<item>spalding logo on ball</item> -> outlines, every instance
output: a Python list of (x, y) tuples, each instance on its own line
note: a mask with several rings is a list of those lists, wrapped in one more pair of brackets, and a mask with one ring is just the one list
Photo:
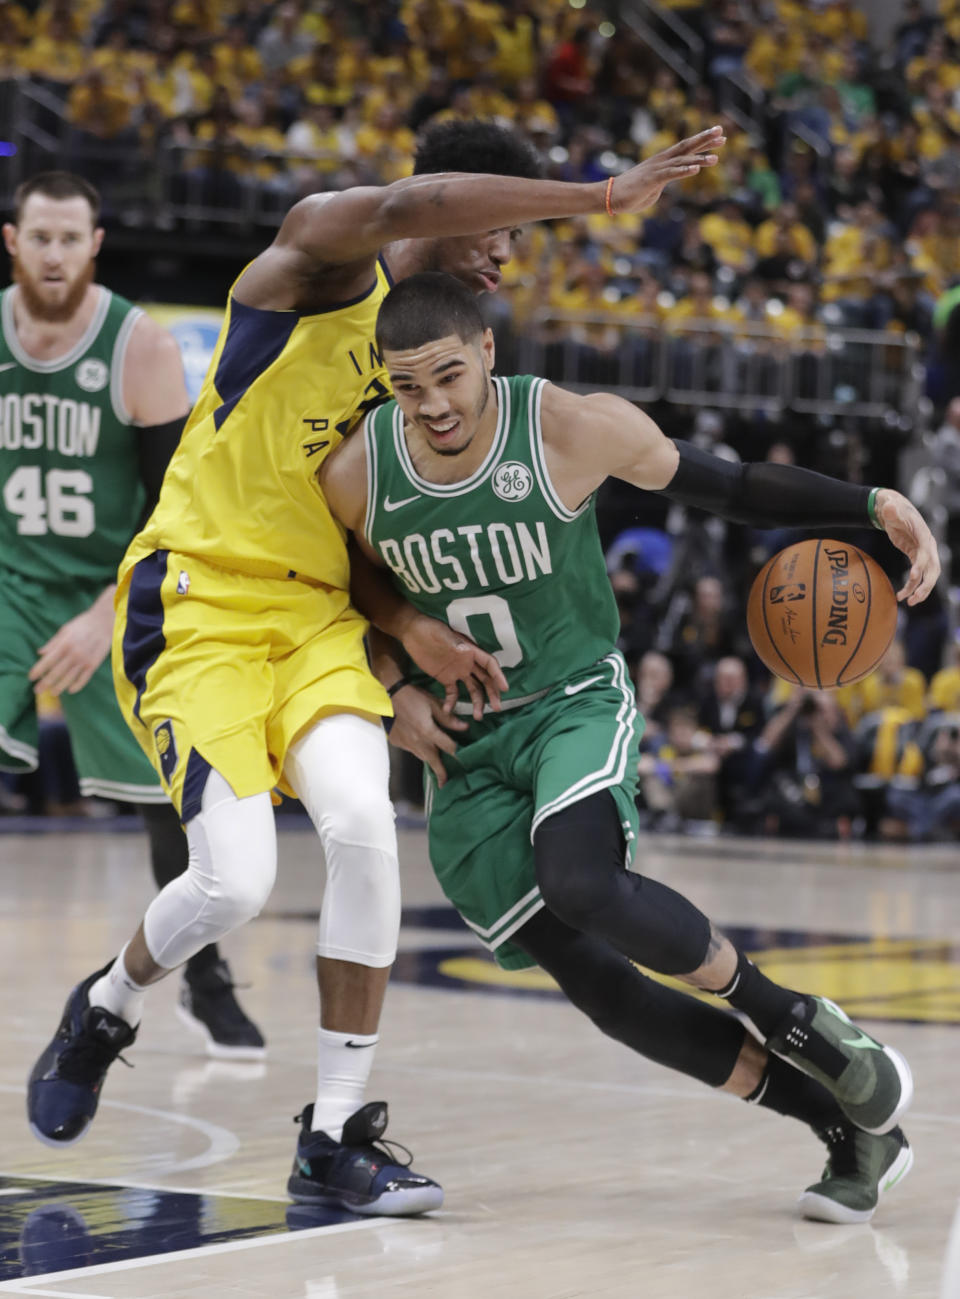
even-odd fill
[(893, 641), (897, 623), (897, 601), (891, 583), (877, 563), (860, 549), (846, 542), (817, 539), (790, 545), (771, 558), (754, 580), (748, 601), (747, 618), (749, 637), (759, 657), (772, 674), (811, 689), (826, 689), (854, 683), (873, 671)]

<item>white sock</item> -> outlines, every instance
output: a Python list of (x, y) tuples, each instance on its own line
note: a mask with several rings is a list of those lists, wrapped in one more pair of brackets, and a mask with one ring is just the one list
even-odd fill
[(312, 1131), (322, 1130), (335, 1140), (341, 1140), (344, 1122), (362, 1106), (366, 1086), (372, 1066), (378, 1035), (366, 1035), (336, 1032), (319, 1028), (318, 1033), (318, 1071), (317, 1094), (313, 1112)]
[(91, 1006), (98, 1006), (123, 1019), (133, 1028), (140, 1022), (146, 987), (135, 983), (125, 968), (125, 959), (128, 943), (105, 974), (89, 988), (88, 999)]

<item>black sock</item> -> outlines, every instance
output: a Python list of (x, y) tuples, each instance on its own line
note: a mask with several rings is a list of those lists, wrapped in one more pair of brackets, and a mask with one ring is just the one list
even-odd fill
[(716, 991), (716, 995), (728, 1001), (735, 1008), (748, 1016), (765, 1038), (769, 1037), (790, 1012), (797, 1002), (805, 1000), (801, 994), (782, 987), (765, 976), (743, 952), (738, 951), (738, 961), (736, 973), (727, 987)]
[(847, 1125), (848, 1121), (830, 1092), (821, 1084), (777, 1056), (771, 1055), (762, 1079), (757, 1088), (747, 1097), (746, 1101), (799, 1120), (820, 1133), (837, 1124)]

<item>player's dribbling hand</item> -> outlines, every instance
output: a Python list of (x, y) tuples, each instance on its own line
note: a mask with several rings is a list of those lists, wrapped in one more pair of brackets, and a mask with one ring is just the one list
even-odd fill
[(876, 494), (875, 511), (890, 541), (910, 559), (911, 567), (903, 587), (897, 593), (897, 598), (912, 606), (920, 603), (929, 596), (939, 576), (941, 566), (936, 542), (926, 522), (915, 506), (899, 492), (889, 489), (883, 489)]
[(438, 698), (413, 685), (407, 685), (393, 696), (395, 720), (389, 732), (389, 743), (406, 750), (426, 764), (435, 775), (438, 786), (443, 786), (448, 778), (442, 761), (441, 751), (454, 756), (458, 745), (449, 732), (467, 730), (467, 723), (447, 712)]
[(475, 719), (480, 720), (487, 699), (493, 711), (500, 711), (500, 692), (507, 689), (507, 682), (496, 659), (465, 636), (456, 632), (445, 623), (421, 614), (411, 622), (403, 633), (402, 642), (405, 650), (421, 670), (444, 686), (446, 691), (443, 708), (451, 713), (458, 697), (458, 684), (463, 683), (469, 693)]
[(37, 693), (77, 693), (85, 686), (109, 653), (114, 621), (112, 589), (99, 598), (91, 608), (63, 624), (51, 639), (39, 648), (37, 660), (27, 675)]
[(725, 142), (722, 126), (715, 126), (668, 147), (616, 177), (610, 191), (610, 203), (614, 214), (641, 212), (656, 202), (667, 184), (696, 175), (702, 168), (715, 166), (719, 159), (717, 151)]

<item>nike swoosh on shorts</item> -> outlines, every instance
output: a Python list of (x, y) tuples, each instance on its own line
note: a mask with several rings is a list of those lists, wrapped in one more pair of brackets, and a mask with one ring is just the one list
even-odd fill
[(590, 678), (583, 682), (573, 685), (565, 686), (564, 693), (569, 696), (579, 693), (595, 683), (603, 680), (603, 676), (599, 675)]

